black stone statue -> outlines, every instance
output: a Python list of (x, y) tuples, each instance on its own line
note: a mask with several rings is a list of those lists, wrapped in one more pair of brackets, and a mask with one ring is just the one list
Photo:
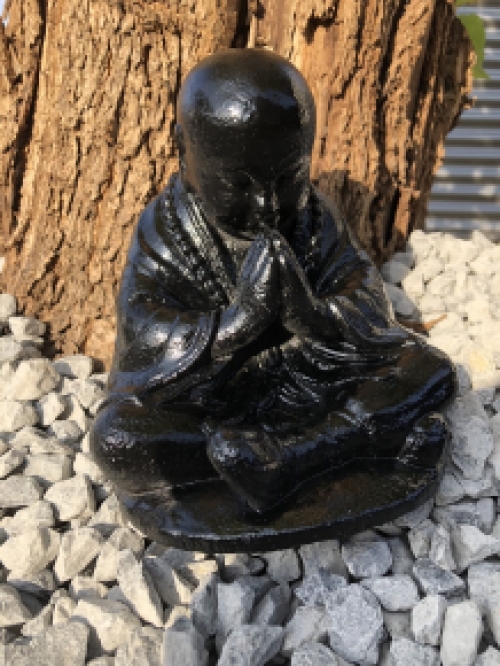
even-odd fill
[[(91, 438), (91, 453), (144, 526), (167, 542), (207, 549), (237, 549), (239, 544), (274, 548), (339, 533), (339, 526), (349, 523), (348, 532), (381, 522), (422, 502), (436, 487), (448, 437), (447, 425), (437, 411), (454, 395), (457, 376), (448, 357), (394, 321), (381, 278), (367, 254), (357, 244), (338, 209), (310, 184), (310, 162), (315, 130), (315, 105), (305, 79), (288, 61), (268, 51), (232, 49), (208, 57), (190, 72), (180, 90), (176, 131), (181, 168), (142, 213), (134, 233), (117, 300), (117, 341), (108, 387), (109, 395), (96, 417)], [(324, 529), (307, 530), (317, 518), (306, 507), (316, 503)], [(336, 500), (328, 505), (329, 487)], [(245, 541), (246, 525), (253, 536)]]

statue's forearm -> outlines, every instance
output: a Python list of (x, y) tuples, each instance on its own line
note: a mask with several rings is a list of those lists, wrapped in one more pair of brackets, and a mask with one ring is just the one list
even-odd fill
[(266, 328), (269, 323), (268, 319), (262, 316), (262, 312), (252, 311), (243, 307), (239, 304), (232, 304), (222, 312), (220, 317), (218, 330), (212, 348), (212, 357), (217, 358), (231, 354), (254, 341)]

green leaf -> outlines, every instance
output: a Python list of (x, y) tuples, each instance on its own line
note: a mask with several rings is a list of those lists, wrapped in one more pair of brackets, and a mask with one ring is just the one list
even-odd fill
[(481, 18), (474, 14), (468, 14), (466, 15), (459, 15), (458, 18), (462, 23), (469, 37), (476, 54), (476, 63), (473, 69), (473, 73), (476, 78), (489, 78), (483, 68), (485, 40), (486, 41), (484, 24)]
[(456, 0), (456, 2), (455, 3), (457, 8), (468, 4), (469, 5), (477, 5), (478, 0)]

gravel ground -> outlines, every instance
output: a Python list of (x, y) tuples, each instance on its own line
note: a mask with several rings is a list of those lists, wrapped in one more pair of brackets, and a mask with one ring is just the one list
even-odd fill
[(500, 248), (477, 231), (467, 242), (445, 234), (414, 232), (405, 253), (399, 253), (381, 269), (397, 315), (434, 323), (429, 333), (430, 343), (446, 351), (458, 366), (461, 392), (447, 414), (454, 433), (450, 461), (435, 499), (398, 520), (341, 542), (333, 540), (278, 552), (222, 555), (215, 557), (158, 546), (129, 525), (110, 484), (88, 455), (88, 430), (104, 393), (106, 374), (94, 374), (91, 359), (78, 355), (50, 361), (39, 352), (45, 331), (44, 323), (18, 315), (15, 297), (0, 293), (0, 484), (0, 663), (18, 666), (37, 664), (112, 666), (265, 666), (344, 666), (348, 664), (406, 666), (500, 666), (500, 520), (496, 513), (500, 482), (500, 348)]

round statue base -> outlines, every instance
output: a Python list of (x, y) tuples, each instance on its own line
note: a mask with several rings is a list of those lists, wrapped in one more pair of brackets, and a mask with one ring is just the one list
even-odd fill
[(118, 496), (127, 510), (131, 523), (149, 538), (164, 545), (210, 553), (271, 551), (334, 538), (344, 538), (363, 530), (381, 525), (415, 509), (435, 493), (443, 472), (443, 461), (433, 470), (415, 469), (390, 460), (365, 461), (358, 460), (340, 469), (327, 472), (306, 481), (277, 509), (264, 515), (257, 514), (238, 498), (222, 480), (211, 480), (188, 489), (155, 491), (133, 496), (118, 489)]

